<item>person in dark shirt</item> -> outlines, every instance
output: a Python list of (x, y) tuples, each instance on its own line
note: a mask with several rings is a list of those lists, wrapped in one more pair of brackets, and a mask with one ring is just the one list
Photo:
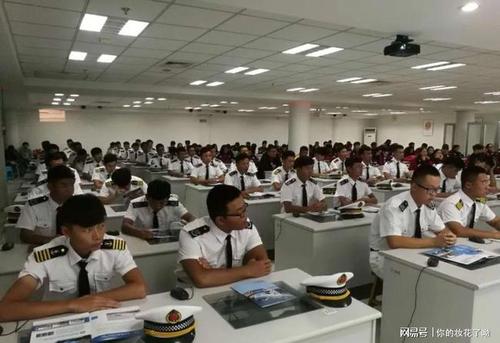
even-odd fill
[(258, 171), (257, 175), (259, 179), (265, 179), (265, 171), (272, 171), (277, 167), (281, 166), (281, 162), (278, 156), (278, 152), (276, 147), (272, 145), (269, 145), (265, 153), (262, 157), (259, 163), (258, 167)]

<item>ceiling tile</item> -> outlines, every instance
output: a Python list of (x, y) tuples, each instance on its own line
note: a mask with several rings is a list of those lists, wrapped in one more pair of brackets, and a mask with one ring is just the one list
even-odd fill
[(217, 27), (218, 30), (240, 33), (258, 35), (265, 35), (271, 32), (288, 25), (288, 23), (280, 21), (261, 18), (251, 16), (241, 15), (237, 15)]
[(246, 58), (257, 59), (269, 56), (269, 55), (273, 54), (272, 52), (265, 50), (254, 49), (242, 48), (237, 48), (227, 52), (226, 55), (231, 56), (244, 57)]
[[(164, 10), (169, 4), (146, 0), (136, 0), (132, 1), (126, 0), (108, 0), (104, 1), (100, 0), (90, 0), (86, 12), (89, 13), (136, 20), (140, 20), (150, 22)], [(123, 8), (129, 8), (128, 12), (126, 15), (122, 9)]]
[(118, 55), (125, 50), (125, 47), (121, 46), (108, 45), (104, 44), (97, 44), (82, 42), (76, 42), (71, 50), (82, 51), (89, 53), (102, 54), (109, 54)]
[(157, 22), (170, 24), (185, 25), (187, 24), (191, 26), (205, 28), (212, 28), (232, 16), (232, 13), (184, 6), (174, 5), (169, 7), (165, 13), (157, 19)]
[(153, 64), (158, 63), (161, 59), (157, 58), (135, 57), (127, 56), (120, 56), (112, 63), (125, 64), (142, 65), (145, 69)]
[(166, 58), (168, 55), (172, 53), (171, 51), (163, 50), (150, 49), (136, 48), (129, 48), (126, 50), (121, 55), (121, 56), (130, 57), (148, 57), (160, 59)]
[(165, 39), (169, 39), (187, 41), (191, 41), (197, 38), (207, 31), (206, 29), (174, 25), (160, 24), (151, 24), (141, 35), (141, 37), (147, 37)]
[(19, 46), (17, 49), (18, 53), (21, 54), (36, 56), (58, 57), (67, 58), (69, 53), (67, 50), (63, 50), (44, 48), (36, 48)]
[(226, 32), (220, 31), (215, 31), (215, 30), (207, 33), (198, 39), (197, 42), (212, 44), (217, 44), (231, 46), (239, 46), (257, 38), (256, 36), (243, 34)]
[(299, 20), (300, 20), (300, 18), (283, 15), (272, 13), (255, 10), (245, 9), (241, 14), (263, 18), (270, 19), (287, 22), (295, 22)]
[(136, 48), (162, 49), (172, 51), (176, 50), (182, 47), (187, 44), (187, 42), (174, 40), (160, 39), (152, 38), (140, 37), (135, 40), (135, 42), (130, 46)]
[(14, 21), (11, 24), (11, 29), (13, 34), (27, 36), (58, 39), (68, 40), (72, 40), (75, 33), (76, 29), (45, 25), (33, 24), (26, 23)]
[(281, 51), (292, 48), (296, 46), (300, 45), (300, 43), (292, 41), (278, 39), (263, 37), (265, 38), (260, 38), (252, 42), (245, 45), (246, 48), (253, 48), (272, 51)]
[(31, 6), (18, 4), (7, 2), (5, 6), (9, 20), (12, 21), (19, 21), (38, 24), (52, 25), (56, 22), (58, 26), (76, 28), (80, 19), (80, 13), (62, 10)]
[(40, 48), (52, 48), (57, 49), (68, 50), (71, 46), (72, 41), (68, 40), (62, 40), (50, 39), (31, 37), (14, 35), (15, 43), (16, 41), (17, 46), (31, 47)]
[(345, 50), (337, 52), (333, 54), (324, 56), (324, 58), (332, 58), (340, 60), (357, 60), (364, 59), (364, 58), (376, 56), (376, 54), (372, 52), (367, 52), (349, 49), (345, 49)]
[(15, 2), (25, 4), (46, 7), (67, 10), (79, 11), (83, 10), (84, 5), (86, 0), (15, 0)]
[(198, 0), (176, 0), (175, 3), (179, 5), (184, 5), (194, 7), (214, 10), (230, 12), (237, 12), (241, 11), (241, 8), (234, 7), (232, 6), (222, 5), (206, 1)]
[(217, 56), (209, 62), (229, 66), (225, 69), (230, 69), (230, 67), (243, 66), (253, 61), (253, 59), (249, 59), (241, 57), (229, 56)]
[(212, 54), (221, 54), (233, 48), (231, 48), (231, 47), (213, 44), (197, 43), (191, 43), (180, 50), (183, 52), (201, 53)]
[(100, 44), (122, 46), (127, 46), (131, 44), (135, 39), (135, 37), (129, 37), (108, 33), (102, 33), (104, 32), (99, 33), (83, 31), (78, 31), (76, 39), (77, 41), (96, 44)]
[(330, 37), (321, 39), (316, 41), (317, 42), (324, 45), (340, 47), (345, 48), (350, 48), (366, 44), (370, 42), (377, 41), (378, 39), (372, 36), (361, 35), (352, 33), (345, 32), (341, 32)]
[(476, 52), (468, 51), (460, 49), (448, 49), (447, 51), (426, 55), (426, 58), (438, 60), (438, 61), (445, 60), (445, 61), (450, 60), (452, 61), (460, 58), (473, 56), (479, 54)]
[(325, 29), (323, 28), (312, 26), (297, 24), (293, 24), (269, 35), (270, 37), (289, 40), (298, 41), (305, 43), (310, 42), (338, 33), (338, 31)]
[(200, 63), (210, 59), (214, 57), (214, 55), (208, 54), (199, 53), (183, 52), (176, 52), (169, 56), (169, 60), (186, 62), (195, 63)]
[(277, 69), (277, 70), (281, 71), (296, 72), (305, 72), (317, 68), (312, 66), (299, 64), (290, 64), (288, 65), (282, 66)]

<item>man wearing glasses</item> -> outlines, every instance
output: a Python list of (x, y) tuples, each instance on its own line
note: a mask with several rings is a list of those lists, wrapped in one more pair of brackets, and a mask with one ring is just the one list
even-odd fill
[(445, 227), (432, 202), (440, 188), (440, 175), (437, 169), (428, 165), (421, 165), (413, 174), (410, 190), (399, 194), (389, 199), (381, 209), (372, 223), (370, 237), (370, 265), (373, 272), (379, 277), (383, 278), (383, 258), (378, 251), (400, 248), (419, 248), (442, 247), (454, 245), (456, 241), (456, 237), (450, 230)]
[[(35, 249), (29, 256), (16, 281), (0, 302), (0, 321), (28, 320), (66, 313), (78, 313), (118, 307), (120, 301), (142, 298), (146, 296), (146, 287), (142, 276), (127, 248), (125, 240), (104, 234), (106, 230), (104, 222), (106, 213), (104, 207), (98, 198), (90, 194), (73, 196), (65, 202), (58, 213), (57, 219), (61, 224), (63, 235), (55, 238), (48, 243)], [(124, 285), (112, 289), (112, 277), (117, 274), (123, 279)], [(35, 301), (30, 298), (39, 288), (43, 288), (44, 294), (43, 301)]]
[(232, 283), (246, 278), (259, 277), (269, 274), (272, 266), (256, 228), (248, 219), (246, 213), (247, 206), (240, 191), (236, 187), (227, 185), (219, 185), (210, 190), (207, 197), (207, 204), (209, 216), (198, 219), (188, 224), (181, 230), (179, 240), (179, 253), (178, 260), (196, 287), (212, 287)]
[[(490, 177), (484, 168), (477, 166), (474, 166), (463, 169), (461, 176), (462, 189), (445, 199), (440, 205), (438, 210), (443, 220), (458, 237), (470, 237), (500, 239), (500, 217), (495, 214), (486, 203), (486, 197), (490, 183)], [(486, 221), (494, 230), (480, 230), (474, 227), (479, 219)]]

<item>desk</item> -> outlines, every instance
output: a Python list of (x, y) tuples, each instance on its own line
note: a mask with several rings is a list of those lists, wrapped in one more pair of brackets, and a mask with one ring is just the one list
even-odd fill
[(176, 194), (178, 197), (179, 201), (185, 205), (186, 193), (186, 187), (185, 185), (191, 181), (188, 177), (178, 177), (167, 175), (163, 175), (162, 177), (170, 183), (171, 187), (171, 192), (172, 194)]
[[(426, 269), (421, 275), (418, 286), (417, 307), (411, 327), (428, 327), (428, 338), (407, 339), (406, 342), (498, 342), (500, 335), (497, 316), (500, 305), (500, 265), (498, 264), (472, 271), (441, 261), (437, 267)], [(419, 273), (425, 265), (428, 258), (420, 253), (428, 249), (396, 249), (380, 252), (385, 256), (384, 271), (383, 310), (384, 316), (382, 320), (381, 342), (400, 342), (400, 327), (406, 327), (413, 311), (415, 298), (415, 286)], [(477, 337), (469, 338), (463, 337), (443, 338), (431, 337), (431, 328), (440, 329), (489, 329), (491, 337)], [(500, 243), (496, 242), (487, 245), (473, 243), (461, 238), (457, 242), (495, 252), (500, 254)]]
[(391, 190), (386, 190), (380, 189), (376, 187), (371, 187), (371, 189), (373, 193), (377, 199), (379, 203), (385, 202), (392, 197), (396, 195), (409, 190), (409, 187), (406, 187), (394, 188)]
[(337, 183), (340, 179), (340, 177), (338, 178), (325, 178), (313, 177), (312, 179), (317, 182), (318, 186), (321, 188), (327, 186), (335, 188)]
[(144, 180), (145, 178), (145, 174), (149, 167), (148, 166), (138, 165), (134, 165), (130, 167), (131, 173), (131, 174), (140, 178)]
[(107, 231), (121, 231), (122, 224), (123, 218), (126, 212), (126, 208), (124, 211), (116, 210), (121, 207), (125, 207), (125, 205), (119, 204), (112, 204), (110, 205), (104, 205), (106, 212), (106, 218), (105, 222)]
[(273, 214), (280, 214), (281, 206), (279, 194), (277, 196), (272, 198), (258, 199), (252, 200), (251, 198), (245, 201), (248, 203), (247, 214), (248, 218), (254, 223), (258, 230), (259, 234), (266, 249), (270, 250), (274, 249), (274, 231)]
[(144, 176), (143, 180), (147, 183), (148, 183), (156, 179), (160, 179), (164, 176), (168, 174), (168, 172), (165, 168), (165, 170), (158, 171), (154, 171), (147, 169), (144, 172)]
[[(145, 241), (129, 235), (121, 234), (120, 237), (126, 240), (129, 249), (146, 280), (148, 285), (148, 292), (151, 293), (163, 292), (175, 286), (176, 277), (174, 273), (177, 266), (176, 258), (177, 260), (178, 243), (174, 242), (161, 244), (151, 245)], [(11, 285), (17, 278), (19, 272), (22, 268), (28, 256), (28, 244), (19, 243), (15, 245), (13, 249), (9, 251), (0, 251), (0, 282), (0, 297), (2, 297)]]
[(274, 215), (275, 235), (275, 270), (281, 270), (293, 267), (299, 268), (313, 275), (330, 274), (338, 272), (354, 272), (354, 278), (348, 283), (352, 287), (367, 284), (373, 281), (369, 264), (369, 241), (370, 225), (376, 215), (366, 212), (364, 218), (337, 221), (321, 223), (302, 217), (294, 217), (290, 214), (284, 214)]
[(185, 200), (184, 205), (188, 210), (192, 214), (196, 217), (200, 217), (207, 216), (208, 212), (206, 204), (206, 201), (208, 193), (214, 186), (193, 185), (195, 184), (187, 183), (185, 185)]

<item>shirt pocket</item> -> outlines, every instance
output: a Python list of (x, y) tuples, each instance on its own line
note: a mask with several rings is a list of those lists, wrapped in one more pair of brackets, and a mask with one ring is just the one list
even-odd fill
[(68, 280), (50, 280), (49, 283), (49, 288), (50, 292), (59, 293), (72, 293), (76, 292), (76, 283), (72, 281)]
[(100, 292), (108, 290), (111, 288), (112, 276), (114, 276), (110, 273), (95, 273), (94, 276), (94, 280), (95, 290), (96, 292)]

